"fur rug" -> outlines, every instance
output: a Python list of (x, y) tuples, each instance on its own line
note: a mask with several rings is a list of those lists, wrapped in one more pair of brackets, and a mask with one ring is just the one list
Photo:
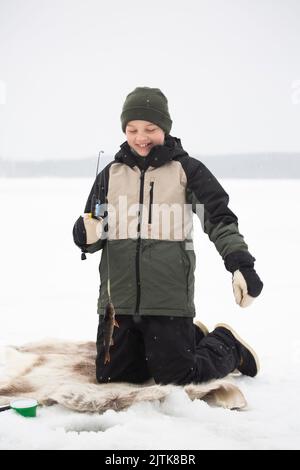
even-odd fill
[(69, 342), (53, 340), (45, 340), (40, 342), (27, 344), (20, 347), (9, 346), (5, 348), (4, 355), (5, 374), (0, 379), (0, 405), (8, 404), (13, 398), (24, 397), (31, 397), (37, 399), (40, 405), (48, 406), (58, 404), (80, 412), (93, 412), (102, 413), (107, 410), (123, 410), (138, 402), (158, 400), (162, 401), (175, 389), (182, 388), (192, 400), (202, 399), (212, 405), (232, 409), (240, 409), (245, 407), (247, 403), (244, 396), (238, 387), (233, 383), (231, 377), (202, 384), (192, 384), (181, 387), (173, 385), (157, 385), (149, 384), (137, 385), (126, 383), (116, 383), (100, 384), (96, 382), (95, 363), (96, 348), (94, 342)]

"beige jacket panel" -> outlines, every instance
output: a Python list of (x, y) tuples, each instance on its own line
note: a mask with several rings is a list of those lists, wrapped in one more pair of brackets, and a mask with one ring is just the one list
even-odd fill
[[(108, 193), (109, 235), (109, 239), (118, 239), (137, 238), (138, 218), (139, 211), (141, 208), (141, 238), (168, 240), (184, 240), (188, 237), (192, 229), (192, 208), (186, 204), (186, 176), (181, 164), (173, 160), (160, 167), (149, 167), (145, 173), (144, 180), (143, 205), (139, 208), (140, 188), (140, 179), (141, 173), (137, 165), (132, 168), (124, 164), (118, 163), (111, 166)], [(151, 183), (153, 183), (153, 201), (150, 209), (150, 195)], [(151, 224), (148, 216), (151, 209)]]

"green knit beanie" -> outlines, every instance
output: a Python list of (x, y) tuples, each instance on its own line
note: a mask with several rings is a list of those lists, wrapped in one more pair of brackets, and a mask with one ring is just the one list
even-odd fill
[(151, 122), (157, 125), (168, 135), (172, 126), (172, 120), (171, 120), (168, 108), (168, 103), (167, 99), (160, 89), (147, 87), (138, 87), (127, 95), (125, 102), (122, 109), (121, 119), (122, 129), (125, 133), (126, 126), (129, 121), (136, 120), (143, 120)]

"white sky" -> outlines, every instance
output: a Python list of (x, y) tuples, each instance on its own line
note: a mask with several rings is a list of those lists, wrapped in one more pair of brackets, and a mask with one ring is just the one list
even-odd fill
[(189, 153), (204, 154), (272, 151), (300, 151), (300, 2), (292, 0), (153, 0), (146, 2), (139, 0), (0, 0), (0, 157), (21, 159), (74, 158), (97, 155), (99, 148), (114, 155), (125, 138), (120, 125), (120, 113), (126, 95), (137, 86), (152, 86), (161, 88), (168, 98), (173, 125), (171, 134), (181, 138), (184, 146)]

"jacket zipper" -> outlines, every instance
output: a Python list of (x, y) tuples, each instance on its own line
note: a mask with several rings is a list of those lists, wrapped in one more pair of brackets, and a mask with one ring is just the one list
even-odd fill
[(149, 210), (148, 223), (151, 224), (152, 222), (152, 213), (153, 197), (153, 193), (154, 181), (153, 181), (151, 182), (150, 183), (150, 193)]
[(141, 239), (141, 232), (142, 210), (143, 201), (144, 185), (144, 178), (145, 170), (141, 170), (140, 181), (139, 205), (138, 221), (137, 232), (137, 237), (136, 256), (136, 280), (137, 292), (136, 307), (135, 314), (139, 314), (140, 298), (141, 293), (140, 280), (140, 261)]

